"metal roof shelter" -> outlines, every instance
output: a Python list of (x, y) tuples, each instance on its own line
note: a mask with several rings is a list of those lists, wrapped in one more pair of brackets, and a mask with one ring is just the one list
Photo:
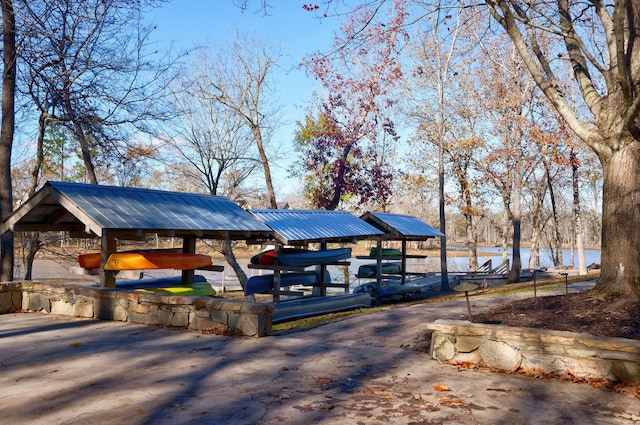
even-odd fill
[(359, 217), (363, 220), (386, 233), (390, 239), (401, 240), (413, 240), (417, 241), (437, 237), (443, 236), (443, 234), (431, 226), (413, 216), (382, 212), (368, 212)]
[[(116, 251), (116, 239), (131, 240), (143, 240), (147, 233), (183, 238), (183, 252), (188, 253), (195, 252), (195, 238), (218, 239), (267, 239), (272, 237), (271, 229), (226, 197), (133, 188), (49, 181), (24, 204), (19, 207), (0, 225), (0, 233), (28, 231), (69, 231), (72, 237), (87, 237), (96, 236), (101, 238), (101, 264), (105, 263), (108, 256)], [(115, 286), (115, 274), (101, 270), (100, 286)], [(188, 278), (183, 272), (183, 280)]]
[(253, 215), (273, 230), (275, 238), (283, 245), (306, 245), (310, 243), (347, 242), (383, 236), (383, 232), (370, 225), (347, 211), (325, 210), (266, 210), (249, 210)]
[[(401, 281), (403, 285), (406, 281), (407, 270), (406, 263), (407, 258), (423, 258), (423, 256), (412, 256), (407, 254), (407, 241), (421, 241), (432, 238), (443, 236), (443, 234), (431, 226), (414, 216), (382, 212), (368, 212), (359, 217), (364, 221), (370, 224), (385, 233), (384, 239), (393, 240), (400, 240), (402, 245), (401, 266)], [(377, 279), (380, 283), (381, 275), (382, 251), (381, 239), (378, 243), (377, 255), (375, 257), (377, 264)]]

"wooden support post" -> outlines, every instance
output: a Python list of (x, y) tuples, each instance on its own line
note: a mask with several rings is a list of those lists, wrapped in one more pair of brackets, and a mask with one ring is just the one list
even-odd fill
[(381, 284), (382, 278), (382, 239), (378, 239), (377, 243), (376, 262), (376, 280), (379, 286)]
[(406, 282), (407, 266), (407, 243), (406, 239), (402, 239), (402, 249), (401, 270), (401, 284), (405, 284)]
[[(327, 289), (326, 280), (326, 266), (327, 265), (324, 264), (320, 265), (319, 275), (320, 283), (319, 281), (320, 287), (320, 296), (326, 296)], [(326, 242), (322, 242), (320, 246), (321, 251), (322, 250), (326, 250), (327, 248), (327, 244)]]
[[(196, 236), (183, 236), (183, 253), (188, 254), (195, 254), (196, 248)], [(182, 277), (181, 281), (182, 285), (188, 285), (194, 282), (195, 272), (192, 268), (191, 270), (182, 270)]]
[(116, 272), (104, 270), (104, 266), (110, 255), (116, 252), (117, 242), (108, 232), (104, 231), (101, 237), (100, 267), (100, 287), (116, 288), (116, 280), (115, 276)]

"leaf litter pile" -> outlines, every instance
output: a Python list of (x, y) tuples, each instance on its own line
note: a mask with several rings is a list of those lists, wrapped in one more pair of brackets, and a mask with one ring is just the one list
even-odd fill
[(550, 330), (577, 332), (606, 337), (617, 337), (640, 340), (640, 303), (626, 303), (614, 302), (591, 292), (584, 292), (565, 295), (547, 296), (517, 300), (491, 309), (485, 312), (471, 315), (474, 323), (493, 323), (516, 327), (525, 327)]

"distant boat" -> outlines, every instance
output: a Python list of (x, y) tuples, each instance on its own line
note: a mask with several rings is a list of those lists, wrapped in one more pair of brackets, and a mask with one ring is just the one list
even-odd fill
[(212, 265), (212, 261), (210, 255), (196, 254), (174, 253), (157, 253), (132, 252), (128, 253), (115, 253), (110, 255), (104, 266), (104, 270), (116, 271), (121, 270), (167, 269), (186, 270), (197, 269), (203, 267), (207, 267)]
[[(91, 253), (78, 255), (78, 262), (81, 267), (87, 269), (94, 269), (100, 267), (100, 252), (96, 253)], [(171, 253), (175, 254), (182, 253), (182, 248), (168, 248), (164, 249), (148, 249), (134, 250), (124, 251), (120, 253)]]
[(313, 265), (327, 264), (350, 258), (352, 252), (351, 248), (338, 248), (329, 250), (309, 251), (287, 252), (277, 252), (275, 255), (276, 260), (281, 264), (289, 266), (301, 267), (305, 267)]

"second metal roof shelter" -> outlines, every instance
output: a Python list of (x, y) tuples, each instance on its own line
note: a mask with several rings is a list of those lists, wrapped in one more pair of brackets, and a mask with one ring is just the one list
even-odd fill
[[(359, 218), (385, 233), (384, 239), (401, 241), (402, 245), (401, 269), (402, 273), (402, 283), (406, 283), (406, 259), (412, 257), (407, 255), (407, 241), (423, 241), (432, 238), (443, 236), (443, 234), (431, 226), (414, 216), (382, 212), (367, 212)], [(382, 249), (379, 241), (376, 260), (380, 269)]]
[[(72, 237), (89, 237), (96, 236), (101, 238), (101, 265), (116, 249), (116, 239), (131, 240), (143, 240), (148, 232), (164, 236), (183, 238), (183, 252), (194, 253), (196, 238), (246, 240), (271, 238), (271, 229), (226, 197), (155, 190), (86, 184), (55, 182), (48, 182), (25, 203), (15, 210), (0, 226), (0, 233), (30, 231), (69, 231)], [(115, 285), (115, 273), (103, 271), (101, 266), (100, 285), (110, 287)], [(184, 271), (183, 280), (187, 280), (194, 271)]]
[[(311, 243), (321, 243), (321, 249), (326, 249), (326, 244), (344, 242), (353, 243), (358, 240), (367, 239), (383, 236), (383, 232), (368, 224), (354, 215), (346, 211), (326, 210), (266, 210), (249, 210), (252, 214), (272, 229), (274, 237), (280, 245), (306, 246)], [(287, 267), (273, 266), (274, 274), (274, 299), (278, 301), (280, 292), (279, 286), (281, 273)], [(325, 279), (326, 273), (326, 263), (319, 266), (320, 270), (319, 289), (322, 296), (326, 295), (327, 284)], [(348, 284), (328, 284), (334, 287), (342, 287), (348, 292)]]
[(311, 243), (349, 242), (383, 236), (383, 232), (346, 211), (326, 210), (249, 210), (253, 215), (273, 230), (274, 236), (282, 245), (307, 245)]

